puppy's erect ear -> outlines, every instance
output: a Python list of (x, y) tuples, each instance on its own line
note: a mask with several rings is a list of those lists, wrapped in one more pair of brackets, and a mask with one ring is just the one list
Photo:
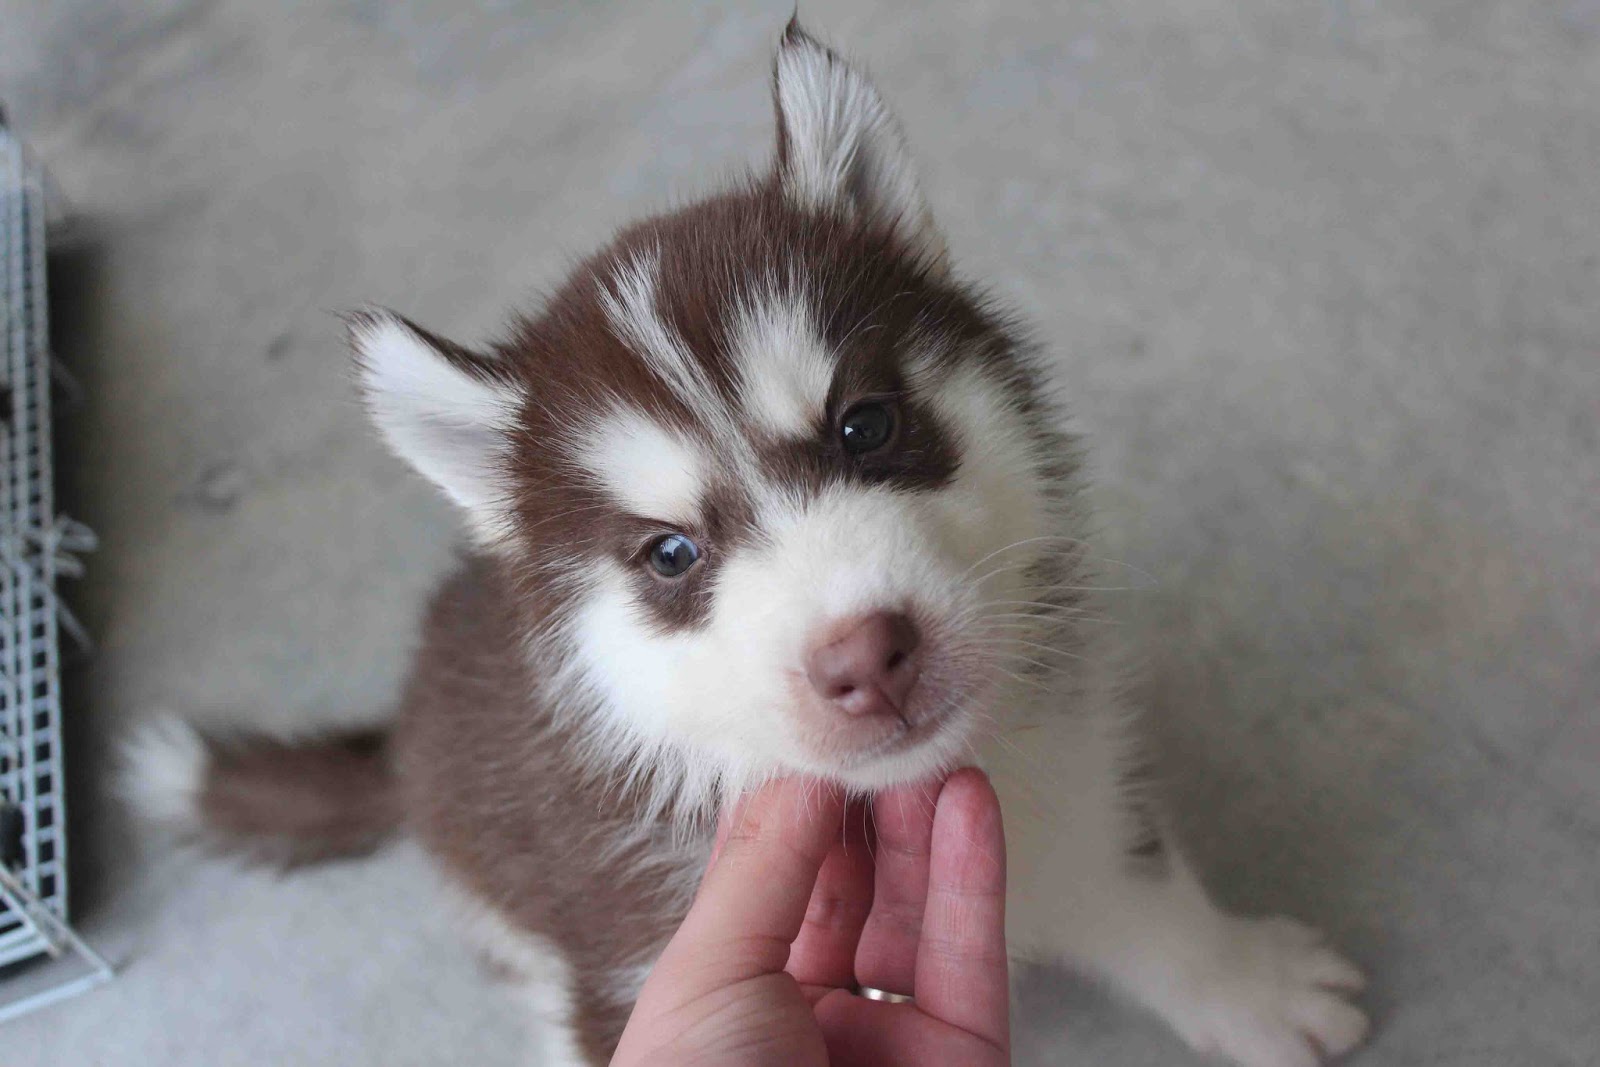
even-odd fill
[(786, 195), (803, 205), (873, 219), (895, 227), (903, 240), (932, 264), (942, 264), (946, 248), (922, 197), (899, 126), (866, 76), (800, 28), (796, 20), (790, 20), (775, 56), (774, 91), (777, 115), (777, 177)]
[(505, 489), (501, 482), (508, 436), (523, 397), (513, 378), (494, 360), (439, 338), (390, 311), (368, 310), (347, 316), (350, 339), (368, 412), (392, 449), (467, 511), (476, 533), (488, 540), (495, 539), (504, 526)]

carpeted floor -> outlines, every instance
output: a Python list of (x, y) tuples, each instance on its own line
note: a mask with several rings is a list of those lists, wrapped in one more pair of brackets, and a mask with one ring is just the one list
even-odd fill
[[(1119, 603), (1124, 628), (1149, 663), (1145, 694), (1164, 724), (1181, 814), (1219, 896), (1240, 908), (1288, 910), (1323, 924), (1372, 972), (1376, 1034), (1364, 1066), (1538, 1067), (1600, 1063), (1600, 42), (1596, 0), (1368, 0), (890, 5), (807, 0), (809, 24), (867, 61), (902, 114), (959, 262), (1033, 317), (1069, 371), (1079, 423), (1093, 441), (1105, 554), (1155, 577)], [(78, 598), (101, 646), (73, 681), (81, 925), (123, 968), (115, 984), (0, 1029), (5, 1066), (514, 1064), (517, 1019), (433, 909), (425, 866), (409, 850), (284, 878), (141, 851), (97, 788), (113, 737), (160, 708), (218, 721), (299, 722), (378, 715), (395, 689), (420, 597), (447, 562), (454, 526), (442, 503), (379, 449), (352, 402), (334, 309), (382, 301), (466, 340), (485, 332), (630, 214), (686, 196), (768, 155), (767, 52), (791, 4), (623, 6), (230, 1), (0, 0), (0, 93), (85, 223), (57, 265), (57, 336), (86, 397), (62, 422), (72, 505), (104, 538)], [(1034, 974), (1027, 985), (1020, 1062), (1117, 1065), (1193, 1063), (1160, 1028), (1062, 976)]]

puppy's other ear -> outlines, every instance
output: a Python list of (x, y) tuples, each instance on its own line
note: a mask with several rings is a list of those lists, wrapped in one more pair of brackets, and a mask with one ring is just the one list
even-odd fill
[(801, 205), (871, 219), (894, 228), (907, 245), (933, 265), (942, 265), (946, 247), (922, 196), (898, 124), (867, 77), (805, 31), (792, 18), (776, 51), (774, 70), (774, 94), (777, 116), (777, 178), (786, 195)]
[(370, 416), (391, 448), (468, 513), (475, 533), (487, 540), (497, 540), (507, 515), (502, 480), (508, 437), (523, 398), (518, 384), (498, 362), (433, 335), (396, 314), (382, 309), (351, 313), (346, 319), (360, 384)]

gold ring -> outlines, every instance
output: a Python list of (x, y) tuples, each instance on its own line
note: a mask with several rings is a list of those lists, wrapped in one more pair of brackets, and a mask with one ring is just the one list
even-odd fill
[(857, 986), (855, 991), (857, 995), (865, 999), (893, 1004), (914, 1003), (914, 996), (901, 994), (866, 986)]

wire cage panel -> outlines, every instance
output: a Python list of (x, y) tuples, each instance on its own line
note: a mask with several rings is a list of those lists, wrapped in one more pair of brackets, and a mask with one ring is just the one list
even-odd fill
[[(51, 453), (51, 363), (46, 296), (45, 198), (42, 173), (32, 165), (13, 134), (0, 124), (0, 325), (4, 332), (4, 361), (0, 365), (0, 590), (0, 1020), (108, 976), (108, 969), (67, 926), (67, 882), (59, 635), (61, 611), (56, 592), (57, 569), (76, 566), (67, 553), (87, 546), (85, 530), (55, 513)], [(6, 1000), (7, 974), (20, 962), (42, 956), (60, 957), (70, 952), (82, 957), (90, 974), (26, 996)]]

